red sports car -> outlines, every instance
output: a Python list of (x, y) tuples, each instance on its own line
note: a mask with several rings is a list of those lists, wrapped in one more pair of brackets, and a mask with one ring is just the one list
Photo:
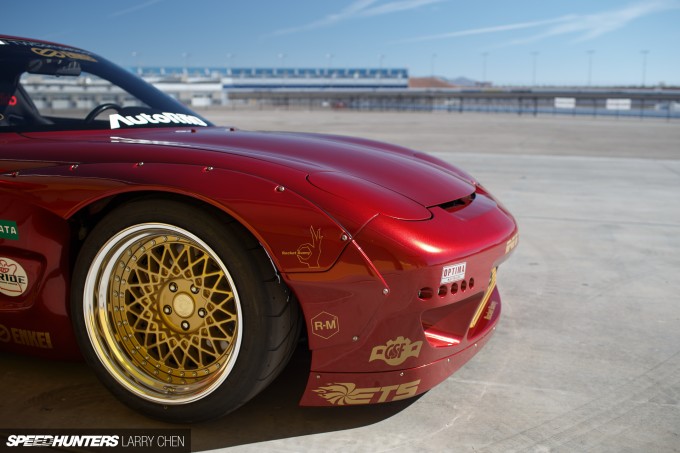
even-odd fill
[(218, 127), (125, 70), (86, 50), (29, 39), (0, 36), (0, 349), (52, 358), (85, 358), (105, 385), (124, 403), (151, 416), (172, 421), (194, 421), (220, 416), (242, 405), (268, 385), (285, 366), (302, 335), (307, 338), (313, 359), (301, 405), (328, 406), (387, 402), (411, 397), (433, 388), (469, 360), (489, 338), (499, 318), (502, 303), (495, 282), (496, 270), (518, 243), (516, 222), (506, 209), (466, 172), (424, 153), (359, 138), (293, 133), (261, 133)]

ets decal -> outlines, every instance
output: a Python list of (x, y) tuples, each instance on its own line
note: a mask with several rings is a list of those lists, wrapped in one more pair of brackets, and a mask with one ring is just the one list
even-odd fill
[(418, 380), (406, 383), (380, 387), (362, 388), (357, 388), (356, 384), (352, 383), (330, 383), (313, 391), (333, 405), (358, 405), (396, 401), (416, 396), (420, 379)]
[(28, 277), (23, 267), (15, 261), (9, 258), (0, 257), (0, 293), (8, 296), (15, 297), (21, 296), (26, 291), (28, 284)]
[(375, 346), (372, 351), (369, 361), (381, 360), (388, 364), (388, 365), (395, 366), (402, 364), (410, 357), (418, 357), (422, 347), (423, 341), (412, 342), (410, 339), (400, 336), (394, 340), (389, 340), (386, 345)]

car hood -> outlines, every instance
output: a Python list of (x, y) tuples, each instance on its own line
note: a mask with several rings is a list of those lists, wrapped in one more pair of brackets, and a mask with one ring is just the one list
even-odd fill
[[(398, 193), (426, 207), (442, 204), (468, 196), (475, 190), (471, 183), (455, 172), (426, 160), (423, 154), (405, 148), (358, 138), (314, 134), (279, 132), (254, 132), (214, 127), (189, 130), (151, 129), (121, 130), (106, 134), (92, 133), (67, 137), (70, 141), (105, 142), (115, 141), (120, 144), (147, 144), (150, 148), (165, 147), (209, 151), (214, 153), (215, 165), (229, 168), (229, 156), (238, 156), (265, 161), (305, 172), (310, 183), (324, 190), (329, 185), (333, 185), (336, 192), (340, 180), (348, 188), (357, 186), (353, 182), (367, 182), (386, 190)], [(166, 152), (163, 161), (174, 162), (185, 153)], [(66, 135), (61, 136), (53, 135), (49, 139), (67, 139)], [(35, 134), (25, 134), (36, 138)]]

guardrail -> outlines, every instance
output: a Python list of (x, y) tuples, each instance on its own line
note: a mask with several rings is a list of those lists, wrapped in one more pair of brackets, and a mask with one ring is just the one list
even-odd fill
[(597, 116), (644, 118), (680, 119), (680, 90), (661, 91), (657, 90), (529, 91), (520, 92), (509, 90), (488, 91), (410, 90), (388, 90), (338, 91), (323, 90), (305, 91), (278, 90), (274, 91), (228, 92), (229, 102), (233, 105), (248, 105), (261, 108), (316, 109), (345, 109), (375, 111), (412, 111), (462, 113), (469, 112), (526, 115), (542, 115)]

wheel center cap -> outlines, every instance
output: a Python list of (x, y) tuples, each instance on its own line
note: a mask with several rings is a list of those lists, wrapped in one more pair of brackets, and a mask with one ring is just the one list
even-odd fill
[(178, 315), (183, 318), (187, 318), (191, 316), (194, 312), (195, 308), (195, 304), (192, 297), (185, 293), (180, 293), (173, 298), (173, 304), (174, 312)]

